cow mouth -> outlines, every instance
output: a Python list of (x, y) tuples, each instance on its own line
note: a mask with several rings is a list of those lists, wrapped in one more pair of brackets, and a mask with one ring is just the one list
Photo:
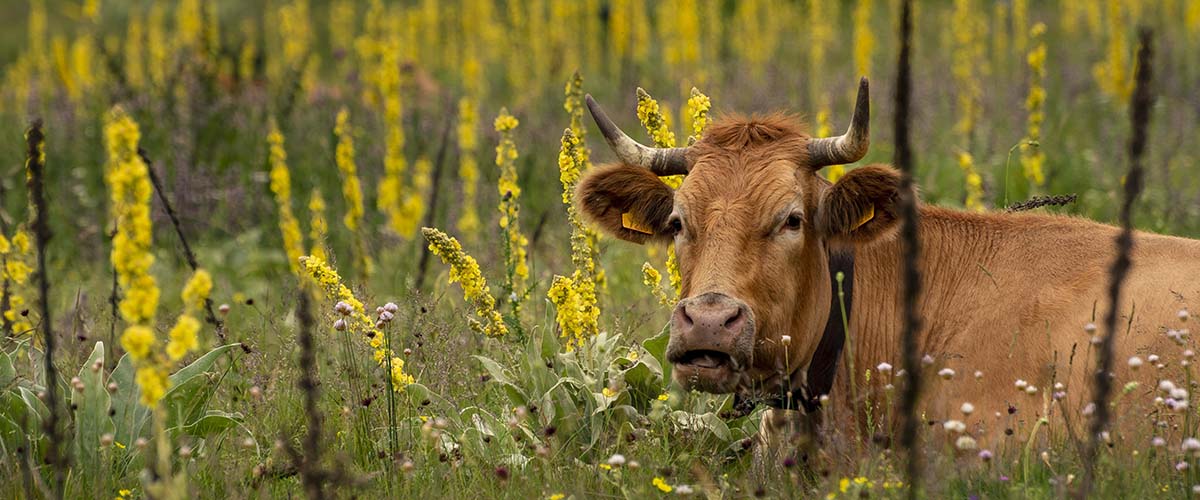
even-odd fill
[(732, 357), (726, 353), (713, 350), (701, 349), (686, 352), (677, 358), (670, 361), (676, 365), (692, 367), (697, 369), (716, 370), (727, 367), (732, 369), (734, 364)]

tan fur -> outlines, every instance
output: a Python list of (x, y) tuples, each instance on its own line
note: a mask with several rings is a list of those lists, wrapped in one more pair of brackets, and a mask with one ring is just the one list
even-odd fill
[[(850, 356), (843, 356), (833, 393), (832, 419), (847, 419), (851, 414), (850, 367), (853, 362), (858, 398), (853, 407), (887, 401), (882, 387), (890, 382), (876, 372), (868, 385), (862, 373), (885, 361), (899, 369), (901, 246), (896, 235), (896, 191), (900, 175), (888, 165), (859, 167), (832, 185), (808, 166), (804, 129), (785, 115), (727, 119), (714, 124), (689, 154), (694, 166), (675, 194), (625, 166), (603, 167), (588, 174), (577, 192), (585, 214), (610, 233), (636, 241), (640, 237), (621, 233), (619, 211), (637, 210), (653, 228), (673, 211), (683, 217), (684, 231), (674, 238), (683, 276), (683, 297), (718, 291), (748, 304), (757, 326), (752, 364), (739, 383), (743, 391), (774, 390), (809, 363), (825, 325), (831, 294), (825, 253), (829, 244), (852, 245), (856, 252), (855, 295), (850, 321)], [(960, 418), (985, 445), (1021, 420), (1027, 425), (1041, 414), (1054, 382), (1064, 382), (1077, 433), (1095, 359), (1084, 324), (1100, 323), (1106, 307), (1107, 271), (1113, 259), (1116, 228), (1079, 218), (1039, 214), (977, 214), (923, 205), (919, 210), (922, 277), (920, 349), (935, 358), (921, 406), (923, 417), (936, 422)], [(1145, 366), (1137, 375), (1143, 386), (1117, 414), (1116, 420), (1142, 418), (1157, 377), (1180, 379), (1179, 362), (1181, 350), (1162, 335), (1167, 328), (1179, 328), (1176, 312), (1187, 306), (1200, 313), (1200, 241), (1141, 233), (1135, 237), (1134, 267), (1126, 283), (1116, 354), (1116, 388), (1133, 378), (1124, 361), (1133, 355), (1158, 354), (1173, 367), (1160, 372)], [(776, 221), (795, 206), (804, 212), (802, 231), (778, 231)], [(1039, 388), (1030, 396), (1013, 387), (1020, 378)], [(939, 368), (952, 368), (957, 374), (948, 382), (933, 377)], [(958, 411), (963, 402), (972, 402), (977, 411), (967, 418)], [(855, 229), (869, 206), (875, 210), (875, 218)], [(893, 409), (877, 408), (874, 415), (894, 415)], [(862, 428), (862, 418), (840, 428)], [(792, 338), (786, 349), (780, 340), (784, 334)]]

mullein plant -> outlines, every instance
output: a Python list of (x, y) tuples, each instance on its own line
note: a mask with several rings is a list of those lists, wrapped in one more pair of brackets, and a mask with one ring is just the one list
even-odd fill
[(353, 255), (360, 278), (364, 280), (372, 274), (373, 266), (366, 248), (363, 221), (365, 211), (362, 190), (357, 171), (353, 130), (347, 109), (343, 107), (339, 112), (335, 120), (334, 134), (336, 139), (335, 154), (335, 163), (340, 173), (342, 184), (342, 193), (346, 206), (346, 212), (343, 218), (343, 224), (351, 234), (353, 243)]
[(870, 76), (871, 68), (871, 60), (875, 44), (875, 37), (871, 25), (871, 18), (874, 4), (874, 0), (857, 0), (853, 13), (853, 56), (856, 75), (861, 76)]
[(313, 256), (326, 261), (328, 260), (327, 246), (328, 224), (326, 214), (327, 207), (323, 197), (319, 188), (314, 188), (311, 193), (310, 200), (308, 206), (310, 221), (310, 227), (311, 253)]
[[(480, 172), (477, 161), (479, 116), (478, 105), (478, 84), (469, 84), (465, 94), (458, 103), (457, 144), (459, 152), (459, 162), (458, 174), (462, 189), (461, 210), (456, 226), (460, 234), (469, 235), (477, 235), (480, 228), (480, 221), (477, 208), (478, 189)], [(473, 52), (465, 56), (463, 68), (464, 82), (472, 82), (480, 79), (479, 62)]]
[(9, 239), (0, 233), (0, 331), (7, 336), (21, 336), (33, 332), (34, 328), (25, 295), (32, 293), (30, 277), (33, 272), (31, 264), (34, 256), (32, 249), (32, 239), (25, 229), (17, 228)]
[(1047, 27), (1042, 23), (1036, 23), (1030, 31), (1031, 49), (1027, 57), (1027, 62), (1030, 72), (1030, 87), (1025, 106), (1028, 112), (1026, 140), (1021, 145), (1021, 163), (1024, 176), (1032, 187), (1041, 187), (1045, 182), (1043, 168), (1046, 159), (1040, 143), (1040, 135), (1045, 116), (1046, 90), (1044, 86), (1047, 51), (1043, 37)]
[[(560, 167), (560, 176), (575, 175), (574, 182), (578, 181), (578, 176), (591, 167), (590, 156), (591, 152), (586, 143), (586, 133), (587, 129), (584, 125), (584, 103), (583, 80), (581, 75), (577, 70), (566, 84), (564, 92), (565, 96), (564, 109), (568, 115), (571, 129), (575, 139), (575, 143), (581, 162), (578, 169), (574, 170), (574, 174), (562, 173)], [(599, 235), (593, 230), (585, 226), (583, 231), (588, 249), (592, 256), (599, 256)], [(606, 289), (607, 277), (604, 270), (596, 266), (594, 274), (596, 285), (600, 290)], [(572, 203), (565, 199), (563, 203)], [(563, 182), (567, 182), (564, 176)], [(564, 190), (564, 196), (568, 195)]]
[[(839, 4), (817, 0), (809, 0), (805, 8), (807, 29), (810, 34), (810, 42), (808, 46), (808, 59), (810, 68), (820, 68), (825, 66), (828, 48), (833, 40), (833, 29), (828, 19), (837, 19)], [(824, 91), (821, 71), (810, 71), (808, 84), (811, 101), (815, 104), (816, 137), (825, 137), (831, 133), (831, 107), (829, 95)], [(835, 182), (847, 172), (844, 165), (835, 165), (824, 169), (825, 174), (831, 182)]]
[(519, 221), (521, 189), (519, 185), (515, 164), (519, 154), (513, 139), (513, 130), (519, 125), (519, 121), (508, 112), (506, 108), (502, 108), (493, 124), (495, 129), (500, 135), (500, 141), (496, 148), (496, 164), (500, 172), (498, 187), (500, 201), (498, 209), (500, 213), (499, 225), (504, 234), (504, 251), (506, 259), (506, 279), (504, 290), (509, 296), (509, 301), (515, 315), (520, 311), (520, 304), (527, 294), (525, 287), (529, 272), (527, 261), (527, 238), (521, 233)]
[(501, 337), (507, 334), (509, 330), (496, 308), (496, 301), (489, 288), (476, 260), (465, 252), (458, 240), (437, 229), (428, 227), (422, 229), (422, 234), (428, 242), (430, 251), (441, 259), (444, 264), (450, 266), (449, 283), (459, 283), (463, 291), (465, 300), (475, 308), (475, 317), (468, 317), (468, 323), (472, 330), (489, 337)]
[(982, 91), (979, 74), (983, 69), (979, 64), (984, 55), (983, 42), (986, 25), (978, 16), (978, 7), (973, 0), (954, 0), (953, 27), (954, 47), (952, 55), (952, 74), (956, 87), (958, 112), (959, 118), (955, 125), (955, 132), (959, 135), (963, 150), (958, 156), (958, 166), (963, 171), (965, 191), (964, 205), (967, 210), (980, 211), (984, 210), (982, 187), (982, 179), (977, 170), (973, 157), (969, 151), (976, 124), (981, 113), (980, 101), (982, 97)]
[(279, 224), (285, 253), (291, 272), (299, 277), (299, 259), (304, 253), (304, 243), (299, 223), (293, 211), (291, 189), (291, 181), (283, 135), (279, 130), (275, 121), (271, 119), (268, 136), (270, 189), (274, 195), (277, 209), (279, 214)]
[[(658, 102), (643, 89), (639, 87), (637, 91), (637, 115), (639, 120), (650, 135), (655, 145), (661, 148), (676, 147), (676, 136), (670, 129), (667, 118), (662, 112)], [(681, 279), (677, 260), (673, 245), (668, 247), (668, 253), (666, 265), (672, 289), (678, 294), (681, 289)], [(662, 181), (673, 189), (679, 188), (683, 180), (682, 175), (664, 177)]]
[(1127, 10), (1122, 0), (1107, 0), (1105, 4), (1104, 15), (1108, 24), (1106, 32), (1108, 39), (1105, 51), (1105, 59), (1093, 66), (1093, 75), (1101, 92), (1121, 106), (1127, 105), (1133, 91), (1132, 64), (1130, 54), (1131, 49), (1126, 33), (1125, 15)]
[(566, 340), (565, 344), (568, 351), (573, 350), (598, 333), (598, 319), (600, 310), (597, 304), (595, 253), (590, 245), (586, 229), (574, 204), (574, 191), (585, 165), (582, 143), (570, 127), (563, 132), (558, 162), (563, 189), (562, 200), (566, 207), (568, 219), (572, 227), (571, 240), (572, 262), (575, 268), (571, 277), (555, 275), (547, 297), (555, 305), (560, 336)]
[(141, 404), (151, 409), (156, 437), (157, 467), (144, 486), (157, 497), (173, 497), (186, 490), (187, 474), (172, 474), (169, 455), (171, 447), (165, 426), (168, 410), (158, 403), (170, 388), (170, 374), (181, 360), (199, 347), (198, 335), (203, 323), (197, 318), (212, 290), (212, 277), (203, 269), (196, 270), (184, 286), (181, 294), (184, 310), (168, 333), (167, 343), (163, 347), (154, 330), (160, 292), (150, 268), (154, 262), (150, 210), (151, 185), (148, 168), (137, 153), (140, 134), (137, 124), (118, 106), (109, 113), (104, 128), (106, 146), (109, 158), (105, 174), (111, 197), (111, 219), (115, 225), (111, 258), (123, 296), (119, 304), (120, 316), (127, 324), (119, 342), (132, 361)]

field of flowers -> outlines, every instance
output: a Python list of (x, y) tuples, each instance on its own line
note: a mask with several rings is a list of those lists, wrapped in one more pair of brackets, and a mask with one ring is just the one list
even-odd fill
[[(595, 96), (624, 128), (661, 147), (687, 145), (722, 115), (782, 110), (801, 114), (818, 137), (846, 128), (859, 75), (871, 78), (875, 127), (866, 163), (891, 161), (899, 2), (883, 0), (525, 0), (257, 0), (18, 0), (0, 4), (12, 28), (0, 34), (0, 477), (5, 498), (365, 497), (416, 498), (749, 497), (903, 497), (911, 492), (888, 424), (892, 401), (871, 402), (873, 439), (838, 439), (836, 427), (820, 430), (834, 446), (758, 459), (752, 446), (762, 412), (733, 409), (732, 398), (685, 392), (670, 384), (666, 324), (680, 287), (672, 249), (625, 245), (597, 235), (577, 214), (572, 194), (582, 172), (614, 158), (584, 111), (583, 94)], [(1183, 0), (957, 0), (914, 5), (912, 138), (917, 182), (924, 202), (976, 210), (1001, 210), (1037, 196), (1076, 195), (1074, 202), (1046, 209), (1114, 223), (1120, 208), (1139, 25), (1154, 29), (1156, 74), (1145, 187), (1133, 213), (1139, 229), (1200, 238), (1200, 63), (1200, 2)], [(967, 445), (943, 422), (921, 428), (923, 497), (1059, 497), (1075, 490), (1082, 472), (1078, 438), (1057, 427), (1051, 400), (1039, 395), (1010, 417), (1009, 441), (988, 450)], [(1200, 495), (1200, 440), (1151, 441), (1100, 450), (1095, 496)], [(1200, 422), (1190, 412), (1171, 436), (1194, 437)], [(856, 165), (828, 168), (835, 179)]]

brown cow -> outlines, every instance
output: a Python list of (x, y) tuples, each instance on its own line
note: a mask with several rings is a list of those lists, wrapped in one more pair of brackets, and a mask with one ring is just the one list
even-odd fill
[[(789, 116), (728, 117), (711, 125), (701, 140), (688, 148), (656, 149), (638, 144), (618, 129), (589, 96), (588, 105), (598, 126), (621, 162), (591, 170), (578, 186), (577, 201), (588, 219), (609, 234), (635, 243), (674, 243), (682, 273), (682, 299), (673, 311), (668, 353), (676, 382), (687, 388), (769, 402), (773, 407), (815, 410), (823, 393), (848, 416), (853, 394), (860, 412), (865, 401), (883, 402), (881, 390), (898, 377), (881, 364), (899, 366), (901, 245), (896, 232), (898, 171), (877, 163), (852, 170), (833, 184), (818, 175), (822, 166), (855, 163), (867, 152), (869, 111), (867, 83), (863, 78), (849, 132), (836, 138), (812, 138)], [(923, 289), (918, 308), (924, 322), (918, 341), (929, 365), (922, 370), (930, 380), (919, 407), (929, 420), (964, 420), (968, 433), (985, 441), (1013, 423), (1008, 410), (1012, 404), (1029, 423), (1048, 406), (1051, 392), (1077, 420), (1089, 398), (1090, 372), (1095, 361), (1088, 324), (1099, 323), (1106, 306), (1107, 271), (1113, 260), (1117, 228), (1074, 217), (1039, 214), (971, 213), (925, 205), (919, 207)], [(1138, 232), (1135, 237), (1134, 267), (1126, 283), (1115, 369), (1117, 391), (1136, 374), (1143, 383), (1123, 401), (1148, 404), (1161, 393), (1160, 405), (1184, 406), (1157, 390), (1158, 379), (1175, 377), (1190, 340), (1180, 313), (1200, 298), (1200, 241)], [(835, 275), (844, 272), (849, 334), (843, 332)], [(686, 173), (682, 186), (672, 191), (658, 176)], [(1133, 374), (1127, 360), (1135, 355), (1147, 366)], [(1140, 414), (1123, 407), (1117, 410), (1117, 419)], [(853, 392), (848, 371), (851, 363), (857, 375)], [(873, 370), (869, 385), (863, 372)], [(1190, 399), (1177, 391), (1174, 400)]]

